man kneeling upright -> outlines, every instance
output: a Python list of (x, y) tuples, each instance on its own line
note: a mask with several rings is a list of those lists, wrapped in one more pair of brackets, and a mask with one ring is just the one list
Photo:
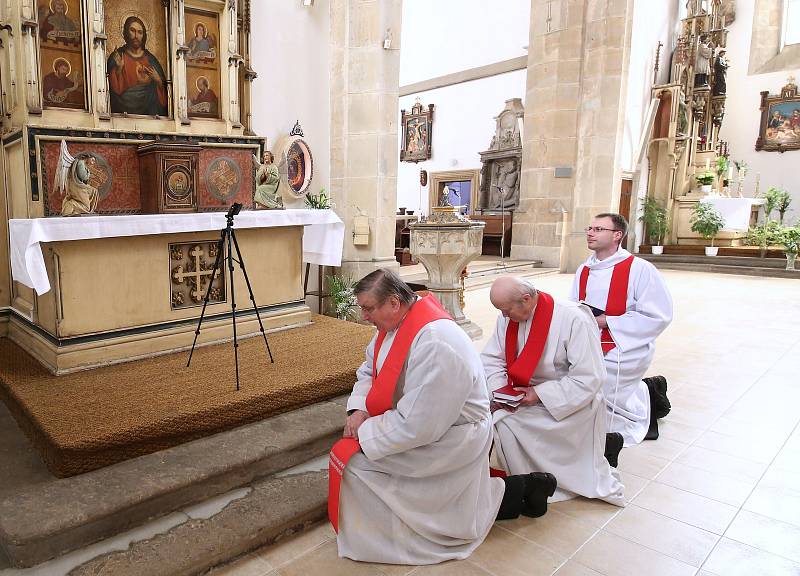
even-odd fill
[(606, 414), (602, 388), (606, 372), (595, 323), (588, 309), (576, 303), (556, 301), (548, 294), (537, 290), (527, 281), (512, 277), (502, 277), (495, 281), (490, 292), (491, 303), (501, 312), (494, 333), (482, 353), (489, 389), (497, 400), (505, 393), (505, 401), (516, 391), (522, 397), (515, 406), (492, 401), (495, 455), (501, 468), (512, 475), (546, 470), (554, 473), (560, 486), (553, 501), (564, 500), (579, 495), (591, 498), (599, 498), (616, 505), (624, 506), (623, 485), (604, 457), (606, 438)]
[(492, 441), (492, 427), (486, 383), (481, 362), (469, 338), (448, 315), (432, 295), (420, 298), (392, 272), (378, 270), (361, 279), (354, 290), (363, 317), (379, 329), (366, 351), (366, 360), (357, 372), (357, 381), (348, 402), (344, 436), (331, 450), (329, 501), (329, 517), (337, 533), (339, 556), (365, 561), (402, 564), (430, 564), (467, 557), (485, 538), (495, 519), (516, 518), (521, 512), (533, 516), (545, 514), (548, 496), (556, 489), (554, 477), (548, 474), (530, 474), (502, 479), (489, 477), (488, 457)]

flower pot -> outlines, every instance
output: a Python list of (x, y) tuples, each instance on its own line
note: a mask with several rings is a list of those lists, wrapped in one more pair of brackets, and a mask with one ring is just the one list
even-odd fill
[(709, 247), (705, 247), (705, 255), (708, 256), (717, 256), (718, 251), (719, 247), (715, 247), (707, 246)]
[(711, 192), (712, 186), (713, 185), (710, 184), (706, 185), (701, 185), (700, 189), (703, 194), (708, 194)]
[(797, 253), (788, 253), (787, 251), (786, 256), (786, 270), (795, 270), (795, 264), (797, 256)]
[(656, 255), (662, 255), (663, 253), (663, 245), (654, 245), (652, 246), (651, 247), (651, 254)]

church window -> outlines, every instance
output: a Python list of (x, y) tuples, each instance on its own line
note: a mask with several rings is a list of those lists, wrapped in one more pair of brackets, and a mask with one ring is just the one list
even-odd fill
[(788, 45), (796, 44), (800, 44), (800, 0), (784, 0), (784, 6), (782, 22), (782, 37), (781, 48)]

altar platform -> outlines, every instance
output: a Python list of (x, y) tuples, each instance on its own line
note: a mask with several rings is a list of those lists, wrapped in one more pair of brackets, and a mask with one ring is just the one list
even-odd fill
[[(14, 283), (8, 336), (56, 374), (148, 356), (190, 346), (193, 339), (216, 254), (216, 243), (225, 224), (224, 212), (204, 213), (10, 219), (11, 260)], [(302, 262), (334, 266), (340, 265), (345, 224), (330, 210), (285, 210), (277, 211), (245, 211), (236, 216), (234, 228), (265, 329), (307, 324), (312, 316), (305, 302), (302, 281)], [(228, 269), (215, 282), (198, 343), (202, 345), (232, 337)], [(243, 336), (260, 330), (244, 276), (236, 265), (234, 273), (238, 333)]]

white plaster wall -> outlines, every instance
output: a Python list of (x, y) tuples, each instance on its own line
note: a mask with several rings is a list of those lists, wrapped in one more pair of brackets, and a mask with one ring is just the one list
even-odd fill
[(635, 169), (633, 157), (638, 148), (644, 126), (645, 117), (650, 101), (656, 55), (658, 42), (662, 43), (657, 84), (667, 83), (669, 79), (669, 68), (678, 18), (679, 0), (636, 0), (634, 7), (631, 47), (622, 150), (622, 170), (633, 172)]
[[(479, 152), (488, 150), (495, 128), (494, 117), (503, 110), (506, 100), (512, 98), (525, 98), (526, 69), (407, 96), (400, 97), (400, 109), (410, 110), (418, 96), (425, 106), (435, 104), (433, 125), (432, 156), (429, 161), (415, 163), (399, 162), (397, 186), (397, 205), (416, 210), (420, 209), (419, 170), (424, 169), (433, 172), (481, 168)], [(422, 204), (427, 214), (428, 200), (428, 187), (421, 190)]]
[(304, 138), (311, 148), (314, 158), (314, 172), (310, 192), (317, 193), (321, 187), (329, 188), (330, 172), (330, 101), (329, 36), (330, 22), (328, 2), (322, 1), (309, 8), (303, 7), (300, 0), (257, 0), (252, 3), (252, 64), (258, 75), (252, 85), (252, 126), (257, 135), (267, 137), (268, 146), (272, 147), (280, 137), (288, 134), (297, 119), (304, 130)]
[(400, 69), (400, 86), (460, 71), (526, 55), (524, 47), (528, 44), (529, 30), (530, 0), (403, 0), (402, 47)]
[(760, 190), (762, 194), (771, 186), (787, 189), (793, 195), (793, 202), (787, 214), (787, 221), (792, 224), (800, 219), (800, 180), (797, 176), (797, 167), (800, 162), (800, 151), (776, 152), (755, 152), (755, 142), (758, 136), (760, 120), (760, 91), (768, 91), (772, 94), (778, 94), (790, 75), (798, 79), (795, 83), (800, 82), (800, 69), (765, 74), (749, 75), (748, 68), (753, 20), (754, 1), (737, 1), (736, 21), (729, 27), (727, 54), (730, 64), (727, 76), (727, 92), (726, 111), (719, 137), (729, 143), (730, 158), (738, 160), (744, 159), (750, 167), (745, 184), (745, 196), (754, 196), (756, 175), (760, 173)]

